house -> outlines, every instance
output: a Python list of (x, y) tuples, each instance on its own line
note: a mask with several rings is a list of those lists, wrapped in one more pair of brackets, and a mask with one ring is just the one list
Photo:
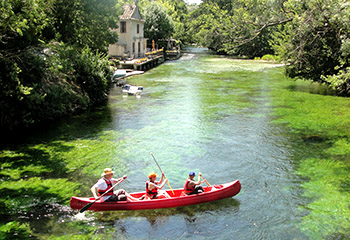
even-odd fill
[(124, 13), (120, 17), (119, 28), (113, 29), (111, 30), (118, 33), (119, 37), (118, 42), (109, 46), (108, 52), (110, 57), (127, 58), (140, 58), (145, 56), (146, 48), (147, 44), (147, 40), (144, 36), (144, 21), (140, 13), (137, 3), (132, 4), (124, 4)]

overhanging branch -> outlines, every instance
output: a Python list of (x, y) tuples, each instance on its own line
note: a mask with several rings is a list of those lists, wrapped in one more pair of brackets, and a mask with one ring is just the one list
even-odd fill
[(235, 49), (236, 48), (240, 47), (256, 39), (263, 31), (264, 30), (270, 27), (279, 25), (284, 24), (293, 20), (293, 18), (289, 18), (287, 19), (286, 19), (274, 22), (264, 24), (261, 28), (255, 31), (253, 36), (249, 38), (244, 38), (243, 40), (239, 40), (236, 38), (230, 37), (232, 41), (240, 43), (237, 45), (235, 45)]

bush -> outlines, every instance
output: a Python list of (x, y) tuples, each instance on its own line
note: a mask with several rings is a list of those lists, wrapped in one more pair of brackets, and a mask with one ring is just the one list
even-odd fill
[(114, 67), (118, 67), (118, 66), (120, 62), (120, 60), (116, 59), (109, 59), (109, 62), (110, 66)]
[(26, 127), (44, 120), (54, 119), (64, 116), (100, 103), (106, 100), (108, 92), (110, 86), (109, 81), (111, 77), (108, 60), (103, 54), (93, 51), (89, 48), (78, 50), (71, 46), (67, 46), (62, 44), (52, 44), (40, 49), (27, 49), (20, 54), (12, 58), (0, 58), (0, 65), (1, 70), (0, 79), (0, 129), (12, 129), (22, 126)]
[(340, 70), (338, 74), (330, 75), (326, 76), (322, 76), (321, 79), (331, 86), (331, 88), (337, 90), (338, 93), (342, 95), (346, 95), (349, 96), (350, 94), (350, 67), (348, 67), (348, 68), (344, 70)]
[(278, 61), (278, 57), (270, 54), (268, 54), (264, 55), (261, 59), (267, 61)]
[(112, 74), (109, 68), (109, 64), (107, 56), (104, 56), (104, 54), (98, 52), (94, 53), (91, 49), (87, 47), (82, 50), (81, 54), (75, 56), (74, 62), (75, 76), (75, 81), (83, 90), (88, 95), (92, 105), (97, 104), (107, 99), (107, 94), (110, 86), (109, 81), (111, 78)]

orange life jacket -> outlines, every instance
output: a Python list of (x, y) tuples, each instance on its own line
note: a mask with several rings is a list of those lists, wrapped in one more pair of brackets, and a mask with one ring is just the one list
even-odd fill
[[(103, 181), (104, 179), (107, 185), (107, 188), (104, 190), (98, 189), (98, 195), (101, 196), (103, 194), (112, 187), (112, 183), (111, 181), (104, 178), (103, 177)], [(109, 196), (114, 194), (113, 191), (114, 190), (110, 190), (109, 192), (104, 195), (105, 196)]]
[(146, 181), (146, 191), (147, 197), (148, 195), (151, 199), (155, 197), (155, 195), (156, 197), (158, 193), (158, 189), (156, 188), (155, 188), (151, 190), (148, 189), (148, 188), (150, 181)]
[(191, 180), (192, 181), (189, 177), (188, 180), (187, 178), (184, 186), (184, 190), (186, 194), (191, 193), (195, 190), (195, 185), (191, 187), (188, 186), (188, 184)]

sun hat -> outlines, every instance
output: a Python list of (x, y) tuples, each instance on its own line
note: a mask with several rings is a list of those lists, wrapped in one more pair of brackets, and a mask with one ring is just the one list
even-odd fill
[(158, 177), (158, 175), (154, 172), (150, 173), (148, 176), (149, 178)]
[(103, 173), (100, 175), (103, 176), (110, 174), (114, 174), (114, 170), (113, 172), (111, 168), (105, 168)]
[(195, 176), (195, 172), (194, 171), (190, 171), (189, 174), (189, 176)]

